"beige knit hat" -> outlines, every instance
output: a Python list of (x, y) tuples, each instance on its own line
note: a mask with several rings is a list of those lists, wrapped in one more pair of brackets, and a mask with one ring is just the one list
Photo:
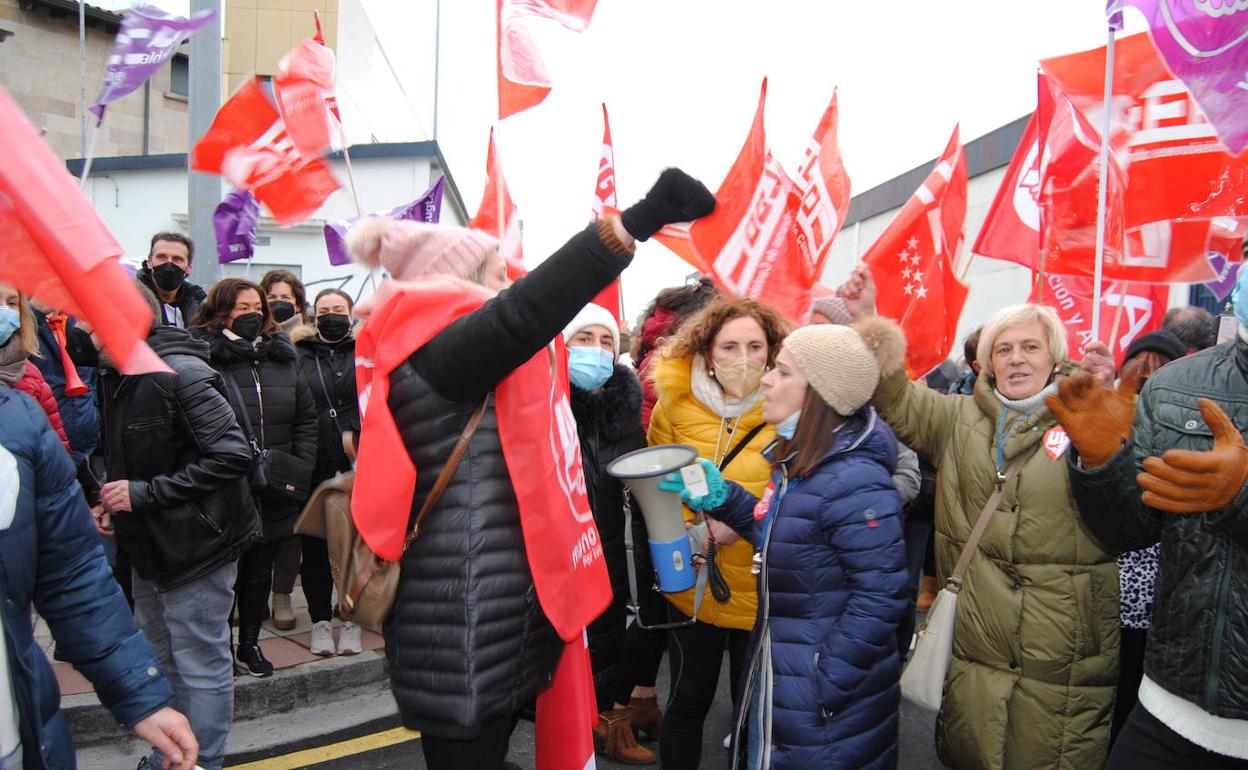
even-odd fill
[(853, 415), (869, 401), (880, 379), (880, 366), (871, 348), (853, 327), (837, 325), (810, 325), (795, 330), (786, 337), (782, 344), (794, 359), (798, 368), (809, 384), (834, 411), (843, 416)]

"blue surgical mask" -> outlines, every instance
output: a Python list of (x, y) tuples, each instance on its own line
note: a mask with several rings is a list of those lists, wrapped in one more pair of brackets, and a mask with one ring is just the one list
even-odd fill
[(1248, 326), (1248, 293), (1248, 270), (1240, 269), (1238, 274), (1236, 283), (1231, 295), (1235, 315), (1242, 325)]
[(577, 388), (588, 391), (596, 390), (604, 385), (614, 372), (614, 358), (610, 352), (598, 347), (570, 347), (569, 352), (569, 374), (571, 382)]
[(0, 345), (7, 343), (15, 332), (20, 328), (20, 317), (17, 311), (6, 306), (0, 307)]
[(799, 410), (775, 425), (776, 434), (785, 439), (792, 439), (801, 416), (801, 411)]

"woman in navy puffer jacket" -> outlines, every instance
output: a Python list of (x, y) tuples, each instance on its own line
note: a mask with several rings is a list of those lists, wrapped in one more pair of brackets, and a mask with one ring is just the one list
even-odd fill
[[(733, 767), (755, 770), (813, 768), (891, 768), (896, 767), (900, 669), (895, 640), (896, 627), (906, 608), (908, 591), (899, 496), (891, 478), (896, 459), (896, 442), (890, 429), (867, 403), (878, 381), (877, 356), (897, 355), (879, 325), (891, 323), (872, 319), (866, 328), (815, 326), (799, 329), (785, 340), (774, 369), (764, 377), (765, 419), (775, 425), (779, 438), (767, 451), (774, 464), (772, 479), (761, 501), (708, 468), (709, 495), (685, 500), (707, 512), (713, 532), (726, 525), (754, 542), (759, 573), (759, 603), (741, 709), (735, 733)], [(682, 488), (678, 475), (663, 482), (667, 489)]]

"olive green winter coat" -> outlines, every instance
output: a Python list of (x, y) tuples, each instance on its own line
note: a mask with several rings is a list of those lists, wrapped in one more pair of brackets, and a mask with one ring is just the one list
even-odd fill
[[(1064, 456), (1053, 457), (1041, 442), (1056, 423), (1046, 408), (1028, 417), (1009, 412), (1004, 423), (1019, 419), (1004, 441), (1004, 466), (1020, 454), (1037, 447), (1007, 488), (971, 562), (959, 597), (953, 649), (936, 736), (938, 756), (954, 770), (1007, 769), (1097, 770), (1105, 765), (1118, 666), (1119, 626), (1118, 574), (1115, 560), (1088, 535), (1070, 497)], [(992, 494), (997, 476), (996, 432), (1004, 406), (984, 377), (980, 377), (973, 396), (943, 395), (897, 373), (882, 380), (873, 402), (901, 440), (932, 461), (938, 470), (934, 541), (937, 575), (942, 585), (952, 572), (976, 519)]]

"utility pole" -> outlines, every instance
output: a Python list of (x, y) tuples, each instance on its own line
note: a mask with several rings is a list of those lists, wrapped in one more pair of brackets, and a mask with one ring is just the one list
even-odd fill
[[(191, 14), (210, 9), (218, 12), (199, 32), (190, 38), (188, 116), (188, 152), (210, 126), (221, 104), (222, 40), (222, 0), (190, 0)], [(220, 177), (188, 170), (187, 199), (190, 235), (196, 247), (191, 280), (207, 289), (221, 277), (212, 219), (215, 209), (222, 199)]]

